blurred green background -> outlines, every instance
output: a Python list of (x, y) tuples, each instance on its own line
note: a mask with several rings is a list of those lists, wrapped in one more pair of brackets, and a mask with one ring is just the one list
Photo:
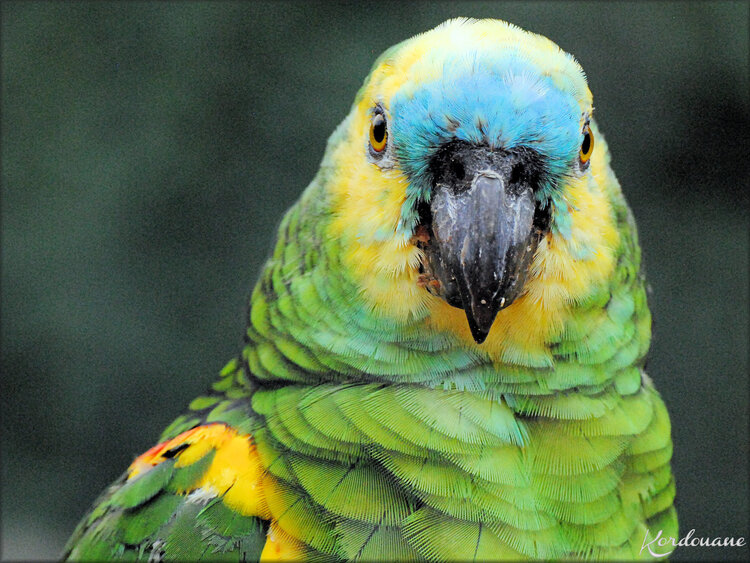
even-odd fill
[[(239, 347), (244, 324), (244, 302), (269, 249), (278, 220), (316, 172), (326, 139), (344, 115), (375, 57), (388, 46), (454, 16), (499, 17), (549, 37), (580, 60), (589, 77), (600, 126), (607, 135), (616, 170), (637, 217), (651, 286), (655, 331), (649, 369), (672, 414), (681, 533), (695, 528), (697, 536), (748, 536), (748, 6), (746, 2), (530, 3), (214, 3), (50, 3), (2, 2), (2, 557), (13, 559), (54, 558), (91, 502), (209, 382)], [(675, 559), (745, 559), (748, 550), (689, 548), (677, 551)]]

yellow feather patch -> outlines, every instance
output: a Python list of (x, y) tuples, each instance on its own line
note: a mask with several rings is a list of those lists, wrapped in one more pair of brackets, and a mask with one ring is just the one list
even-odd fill
[(303, 544), (285, 532), (273, 522), (270, 526), (267, 539), (260, 557), (260, 562), (283, 561), (301, 561), (306, 559), (306, 548)]
[[(211, 451), (215, 451), (211, 464), (203, 476), (183, 494), (202, 489), (221, 497), (226, 506), (244, 516), (253, 516), (272, 521), (266, 497), (276, 498), (276, 480), (264, 471), (251, 436), (239, 433), (231, 427), (218, 423), (200, 426), (182, 433), (174, 438), (155, 446), (137, 458), (128, 469), (128, 481), (172, 457), (176, 458), (175, 467), (186, 467), (202, 458)], [(283, 530), (273, 520), (269, 527), (268, 537), (260, 561), (295, 560), (302, 559), (305, 553), (305, 545)], [(174, 457), (170, 452), (182, 447)]]
[(165, 455), (172, 450), (182, 447), (176, 463), (176, 467), (183, 467), (191, 464), (206, 455), (210, 450), (215, 449), (232, 437), (236, 436), (236, 431), (221, 424), (212, 424), (197, 427), (182, 433), (174, 438), (156, 445), (135, 459), (128, 470), (128, 480), (132, 478), (173, 456)]

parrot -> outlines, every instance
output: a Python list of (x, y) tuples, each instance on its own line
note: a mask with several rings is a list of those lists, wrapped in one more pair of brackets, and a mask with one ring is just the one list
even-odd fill
[(547, 38), (500, 20), (456, 18), (389, 48), (375, 61), (349, 112), (329, 139), (318, 173), (281, 220), (275, 244), (249, 297), (246, 328), (238, 351), (211, 384), (95, 502), (64, 548), (63, 559), (408, 561), (559, 559), (639, 559), (661, 555), (643, 547), (648, 537), (678, 537), (670, 419), (664, 403), (644, 368), (651, 337), (651, 316), (635, 221), (613, 170), (607, 144), (594, 119), (591, 91), (579, 62)]

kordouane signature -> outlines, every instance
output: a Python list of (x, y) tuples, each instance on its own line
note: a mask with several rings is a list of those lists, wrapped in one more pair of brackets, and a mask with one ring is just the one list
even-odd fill
[(639, 555), (646, 549), (647, 549), (651, 556), (658, 558), (664, 557), (672, 553), (676, 547), (741, 547), (746, 545), (746, 539), (743, 537), (716, 537), (712, 538), (706, 537), (693, 537), (695, 533), (695, 529), (691, 529), (686, 535), (678, 539), (671, 536), (664, 536), (661, 529), (655, 535), (649, 542), (651, 531), (647, 528)]

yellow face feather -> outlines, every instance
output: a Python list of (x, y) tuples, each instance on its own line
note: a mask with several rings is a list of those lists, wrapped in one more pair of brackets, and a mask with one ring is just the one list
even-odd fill
[(545, 366), (552, 362), (544, 344), (561, 331), (567, 306), (589, 293), (593, 286), (609, 276), (614, 266), (614, 253), (619, 242), (608, 194), (603, 186), (618, 186), (606, 160), (607, 147), (591, 122), (597, 140), (590, 162), (590, 172), (582, 177), (569, 177), (558, 187), (569, 210), (571, 230), (568, 238), (548, 232), (537, 249), (523, 296), (498, 313), (487, 340), (481, 346), (474, 343), (463, 311), (428, 293), (420, 283), (419, 265), (424, 256), (413, 242), (397, 235), (397, 225), (407, 194), (408, 180), (396, 161), (392, 167), (378, 167), (367, 158), (372, 110), (380, 102), (388, 115), (389, 101), (397, 93), (441, 77), (445, 53), (459, 51), (469, 60), (474, 52), (515, 50), (520, 58), (533, 63), (562, 88), (574, 92), (581, 110), (581, 127), (592, 110), (592, 97), (578, 63), (546, 38), (496, 20), (469, 21), (454, 19), (426, 33), (415, 37), (386, 52), (372, 72), (344, 126), (344, 137), (330, 156), (338, 173), (333, 174), (328, 187), (332, 196), (334, 218), (328, 234), (345, 242), (343, 260), (357, 281), (373, 313), (396, 320), (425, 319), (425, 328), (457, 334), (467, 345), (498, 362)]

